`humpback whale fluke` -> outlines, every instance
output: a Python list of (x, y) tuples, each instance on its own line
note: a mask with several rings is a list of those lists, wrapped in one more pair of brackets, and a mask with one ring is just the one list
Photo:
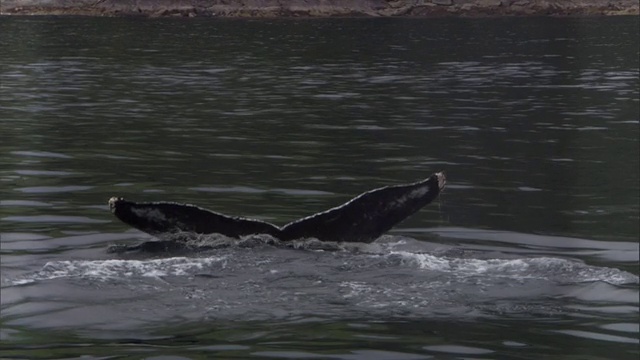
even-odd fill
[(170, 202), (159, 202), (139, 203), (128, 201), (122, 198), (112, 197), (109, 201), (110, 209), (118, 219), (142, 231), (156, 236), (169, 233), (190, 232), (200, 234), (211, 234), (216, 233), (235, 238), (255, 234), (267, 234), (284, 241), (306, 238), (316, 238), (322, 241), (351, 242), (371, 242), (434, 200), (445, 186), (446, 182), (444, 172), (439, 172), (422, 181), (408, 184), (388, 186), (366, 192), (337, 207), (294, 221), (281, 227), (259, 220), (228, 216), (193, 205)]

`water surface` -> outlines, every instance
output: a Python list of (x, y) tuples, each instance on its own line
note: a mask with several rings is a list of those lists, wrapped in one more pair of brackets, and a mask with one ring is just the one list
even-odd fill
[[(14, 358), (281, 358), (382, 359), (468, 358), (537, 359), (547, 355), (554, 358), (635, 359), (638, 355), (639, 122), (637, 18), (565, 19), (311, 19), (302, 20), (34, 18), (0, 17), (0, 116), (2, 303), (0, 318), (3, 356)], [(264, 236), (251, 236), (238, 241), (212, 236), (201, 239), (214, 250), (159, 254), (107, 252), (109, 246), (152, 239), (120, 223), (108, 211), (106, 200), (113, 195), (140, 201), (168, 200), (193, 203), (228, 214), (249, 216), (280, 224), (341, 204), (360, 192), (385, 185), (416, 181), (444, 168), (449, 186), (436, 201), (372, 244), (327, 244), (309, 239), (286, 245)]]

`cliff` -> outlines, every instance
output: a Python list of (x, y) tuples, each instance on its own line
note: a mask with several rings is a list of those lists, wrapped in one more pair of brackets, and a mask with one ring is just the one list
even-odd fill
[(228, 0), (0, 0), (0, 14), (5, 15), (15, 14), (22, 15), (79, 15), (102, 16), (194, 16), (249, 17), (293, 17), (297, 16), (312, 17), (343, 16), (413, 16), (418, 17), (441, 16), (469, 16), (542, 15), (565, 16), (598, 15), (639, 15), (638, 0), (394, 0)]

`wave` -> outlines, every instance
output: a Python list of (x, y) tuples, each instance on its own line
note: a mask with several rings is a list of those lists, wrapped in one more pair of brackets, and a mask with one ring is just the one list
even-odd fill
[(33, 274), (12, 281), (12, 285), (21, 285), (39, 281), (60, 278), (89, 278), (103, 280), (118, 278), (152, 277), (157, 278), (168, 276), (185, 276), (192, 275), (198, 271), (217, 263), (224, 263), (226, 256), (218, 257), (194, 258), (182, 257), (176, 257), (160, 259), (140, 260), (123, 260), (119, 259), (101, 260), (91, 260), (53, 261), (47, 262), (41, 270)]
[[(343, 244), (323, 242), (311, 239), (302, 241), (282, 242), (267, 236), (252, 236), (233, 242), (221, 237), (216, 240), (209, 238), (205, 241), (209, 250), (217, 240), (217, 249), (232, 247), (223, 254), (195, 253), (197, 255), (150, 259), (69, 260), (47, 262), (41, 270), (10, 282), (15, 285), (59, 278), (89, 278), (97, 280), (116, 279), (129, 279), (143, 277), (191, 276), (215, 273), (219, 274), (230, 268), (245, 272), (255, 271), (255, 263), (274, 260), (270, 271), (276, 271), (279, 266), (294, 261), (304, 262), (300, 253), (282, 253), (265, 255), (268, 250), (281, 252), (282, 248), (303, 249), (315, 253), (324, 252), (328, 255), (315, 255), (318, 262), (331, 271), (338, 271), (341, 278), (348, 278), (350, 272), (365, 272), (380, 268), (387, 269), (408, 270), (412, 274), (444, 274), (456, 280), (465, 279), (510, 279), (518, 281), (531, 280), (543, 280), (559, 284), (570, 284), (600, 281), (614, 285), (636, 284), (640, 283), (638, 276), (619, 269), (589, 265), (576, 260), (551, 257), (507, 258), (482, 259), (470, 257), (443, 256), (420, 252), (390, 250), (383, 244)], [(254, 249), (260, 246), (268, 246), (269, 249)], [(331, 253), (339, 252), (339, 258)]]
[(380, 256), (387, 262), (391, 264), (402, 264), (414, 266), (420, 269), (444, 272), (466, 277), (474, 276), (495, 277), (506, 277), (518, 279), (542, 279), (562, 283), (573, 283), (603, 281), (614, 285), (635, 284), (640, 283), (639, 277), (623, 270), (613, 268), (593, 266), (574, 260), (550, 257), (541, 257), (506, 259), (485, 259), (442, 257), (424, 253), (416, 253), (404, 251), (391, 251), (390, 253)]

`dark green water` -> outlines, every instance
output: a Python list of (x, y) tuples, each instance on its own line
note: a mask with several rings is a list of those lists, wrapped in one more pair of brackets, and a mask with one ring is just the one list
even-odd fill
[[(463, 358), (468, 359), (636, 359), (638, 355), (639, 123), (638, 18), (632, 17), (581, 19), (532, 18), (496, 19), (349, 19), (269, 20), (49, 18), (0, 17), (0, 122), (1, 350), (3, 358), (170, 359), (246, 358), (387, 359)], [(249, 238), (214, 251), (185, 254), (110, 254), (107, 246), (150, 239), (114, 219), (105, 204), (109, 197), (188, 202), (229, 214), (251, 216), (279, 224), (341, 204), (356, 194), (379, 186), (416, 181), (444, 168), (450, 183), (439, 199), (372, 244), (322, 245), (310, 240), (296, 243), (296, 249)]]

